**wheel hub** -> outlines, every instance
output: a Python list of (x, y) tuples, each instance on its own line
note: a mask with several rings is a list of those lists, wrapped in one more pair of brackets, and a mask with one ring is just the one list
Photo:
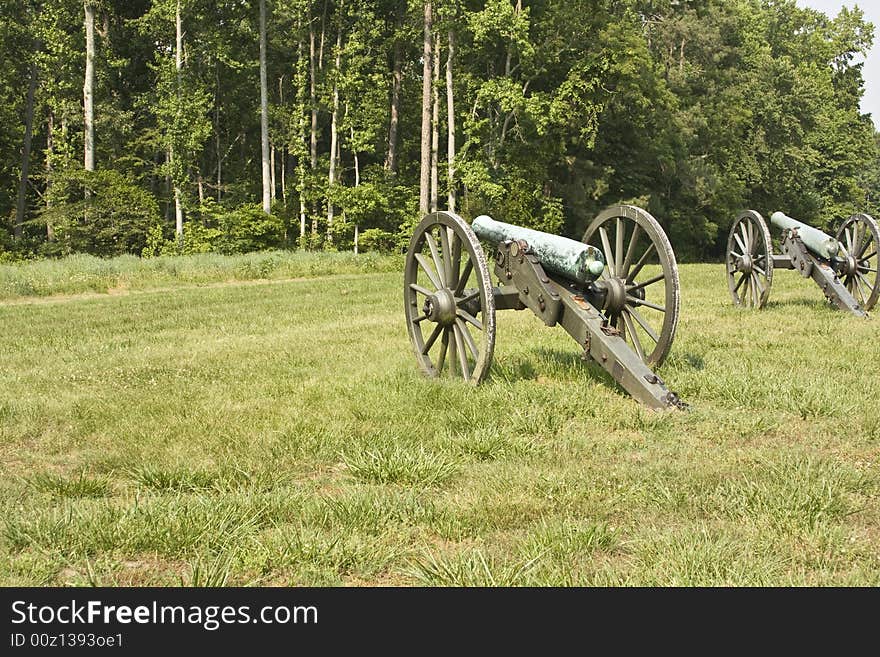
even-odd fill
[(750, 274), (753, 270), (754, 264), (752, 258), (748, 253), (743, 256), (737, 258), (737, 270), (742, 273)]
[(844, 274), (849, 276), (853, 275), (857, 273), (859, 264), (856, 258), (852, 255), (848, 255), (844, 263)]
[(626, 304), (627, 293), (625, 280), (620, 278), (610, 278), (603, 282), (606, 292), (604, 309), (608, 315), (617, 315), (622, 311)]
[(443, 289), (436, 292), (436, 293), (426, 298), (423, 307), (423, 311), (426, 317), (431, 321), (446, 326), (453, 324), (456, 316), (456, 305), (454, 297), (451, 290)]

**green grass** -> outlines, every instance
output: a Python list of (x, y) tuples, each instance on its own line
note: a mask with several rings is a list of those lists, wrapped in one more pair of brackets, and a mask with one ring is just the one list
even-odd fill
[[(880, 345), (877, 320), (862, 321), (826, 307), (816, 286), (787, 271), (777, 274), (769, 307), (758, 313), (731, 306), (720, 265), (682, 265), (683, 306), (678, 338), (660, 375), (692, 405), (689, 412), (657, 413), (644, 409), (578, 356), (577, 346), (559, 329), (547, 329), (529, 313), (500, 312), (493, 376), (479, 388), (420, 376), (403, 324), (401, 278), (395, 258), (357, 261), (348, 256), (270, 254), (243, 258), (201, 257), (123, 263), (83, 259), (2, 267), (0, 317), (4, 341), (0, 365), (0, 585), (629, 585), (880, 586)], [(130, 294), (32, 298), (18, 295), (102, 291), (122, 285)], [(239, 264), (277, 258), (262, 276), (236, 275)], [(204, 284), (250, 277), (298, 279)]]
[(338, 274), (398, 271), (403, 256), (386, 256), (369, 253), (356, 256), (350, 253), (322, 253), (270, 251), (237, 255), (208, 254), (185, 256), (167, 256), (143, 259), (132, 256), (123, 256), (107, 259), (86, 255), (77, 255), (55, 260), (43, 260), (6, 264), (0, 263), (0, 299), (13, 299), (26, 297), (84, 293), (117, 294), (132, 290), (148, 290), (184, 284), (203, 285), (236, 281), (275, 280)]

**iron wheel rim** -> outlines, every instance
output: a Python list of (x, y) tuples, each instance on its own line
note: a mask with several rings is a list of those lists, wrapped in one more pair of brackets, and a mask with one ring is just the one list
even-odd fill
[(865, 311), (870, 311), (875, 306), (880, 295), (880, 277), (878, 277), (878, 245), (880, 245), (880, 230), (876, 221), (870, 215), (862, 213), (853, 215), (842, 224), (837, 233), (836, 237), (850, 255), (855, 254), (856, 264), (855, 272), (842, 277), (843, 283), (855, 299), (861, 304)]
[[(735, 305), (758, 309), (764, 308), (769, 298), (772, 284), (773, 271), (772, 243), (768, 226), (761, 214), (753, 210), (747, 210), (738, 215), (731, 228), (727, 243), (726, 270), (729, 290)], [(747, 257), (749, 262), (744, 263)]]
[[(407, 328), (414, 354), (421, 370), (429, 377), (436, 378), (445, 374), (475, 385), (486, 378), (491, 364), (495, 338), (495, 308), (493, 291), (485, 254), (471, 227), (458, 214), (443, 211), (427, 214), (415, 228), (406, 257), (404, 276), (404, 303)], [(438, 319), (435, 306), (445, 306)]]

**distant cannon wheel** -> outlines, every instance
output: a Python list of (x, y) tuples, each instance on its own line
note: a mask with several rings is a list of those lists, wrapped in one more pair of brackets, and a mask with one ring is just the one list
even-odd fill
[(856, 214), (847, 219), (839, 229), (836, 237), (847, 251), (848, 259), (844, 266), (842, 278), (844, 285), (866, 311), (871, 311), (880, 296), (880, 278), (878, 278), (878, 244), (880, 244), (880, 230), (877, 223), (869, 214)]
[(634, 206), (622, 205), (608, 208), (599, 214), (586, 230), (582, 241), (597, 247), (604, 253), (606, 267), (599, 284), (606, 289), (605, 301), (602, 310), (609, 322), (634, 349), (641, 359), (649, 366), (659, 366), (667, 356), (673, 341), (679, 317), (680, 301), (680, 287), (676, 259), (668, 238), (659, 224), (648, 212)]
[(408, 331), (419, 366), (431, 378), (444, 374), (476, 384), (484, 379), (491, 365), (495, 336), (495, 305), (490, 276), (485, 255), (471, 227), (459, 216), (450, 212), (435, 212), (425, 216), (415, 229), (406, 258), (404, 278), (405, 313)]
[(759, 309), (765, 306), (769, 298), (772, 284), (773, 269), (772, 244), (768, 227), (762, 216), (756, 211), (748, 210), (741, 213), (732, 225), (727, 244), (726, 269), (729, 289), (733, 300), (736, 305)]

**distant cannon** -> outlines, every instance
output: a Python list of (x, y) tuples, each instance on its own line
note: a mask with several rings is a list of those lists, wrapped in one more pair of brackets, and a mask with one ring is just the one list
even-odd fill
[[(674, 254), (662, 228), (650, 214), (634, 206), (616, 206), (603, 211), (588, 227), (581, 242), (496, 221), (485, 215), (476, 218), (471, 225), (451, 211), (427, 214), (414, 231), (406, 258), (404, 281), (405, 312), (408, 331), (419, 366), (431, 378), (446, 374), (476, 385), (488, 375), (494, 350), (496, 310), (530, 310), (548, 326), (560, 325), (578, 344), (586, 357), (595, 361), (638, 401), (654, 409), (680, 408), (686, 406), (650, 368), (661, 364), (671, 348), (679, 316), (680, 295), (678, 273)], [(497, 285), (493, 287), (480, 237), (493, 247)]]
[(774, 269), (793, 269), (806, 278), (812, 278), (832, 304), (859, 317), (866, 317), (880, 296), (877, 247), (880, 242), (880, 230), (875, 220), (867, 214), (856, 214), (844, 221), (834, 237), (779, 212), (771, 214), (771, 223), (782, 231), (781, 255), (773, 254), (770, 233), (764, 218), (755, 210), (746, 210), (739, 215), (731, 228), (727, 245), (726, 272), (731, 296), (737, 305), (755, 308), (763, 308), (769, 299)]

